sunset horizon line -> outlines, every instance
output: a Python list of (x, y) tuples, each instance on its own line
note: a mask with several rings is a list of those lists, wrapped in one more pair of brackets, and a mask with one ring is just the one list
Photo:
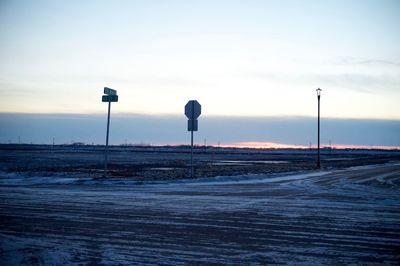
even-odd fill
[[(287, 149), (296, 150), (316, 150), (319, 148), (314, 144), (308, 145), (289, 144), (285, 143), (262, 141), (246, 141), (242, 142), (234, 142), (226, 144), (206, 144), (206, 145), (197, 143), (193, 146), (199, 148), (203, 147), (222, 148), (244, 149), (265, 150), (289, 150)], [(337, 143), (328, 144), (322, 143), (319, 149), (326, 150), (377, 150), (396, 151), (400, 151), (400, 146), (390, 145), (369, 145), (347, 144), (335, 144)], [(131, 143), (109, 144), (109, 146), (120, 147), (120, 146), (131, 147), (174, 147), (191, 146), (186, 143), (152, 143), (140, 142), (138, 143)], [(90, 143), (75, 141), (70, 142), (54, 144), (54, 146), (105, 146), (105, 144), (101, 143)], [(11, 143), (0, 142), (0, 145), (38, 145), (36, 146), (45, 145), (53, 146), (51, 143)]]
[[(314, 116), (310, 115), (287, 115), (289, 114), (281, 115), (240, 115), (236, 114), (232, 115), (224, 114), (203, 114), (202, 116), (213, 118), (253, 118), (271, 118), (294, 119), (313, 119), (317, 117), (317, 115)], [(107, 116), (106, 112), (68, 112), (16, 112), (0, 111), (0, 115), (44, 115), (76, 116)], [(113, 111), (112, 116), (116, 117), (137, 116), (160, 117), (184, 117), (184, 113), (180, 114), (178, 113), (155, 113), (133, 112), (121, 112)], [(398, 118), (387, 118), (365, 117), (350, 117), (328, 116), (322, 116), (321, 119), (348, 120), (368, 120), (391, 121), (400, 121), (400, 117)]]
[[(304, 145), (291, 144), (270, 142), (239, 142), (225, 145), (221, 145), (221, 147), (227, 147), (225, 148), (234, 147), (241, 148), (264, 149), (318, 149), (317, 145), (313, 144), (308, 146)], [(320, 146), (321, 149), (329, 149), (342, 150), (348, 149), (371, 150), (400, 150), (400, 146), (382, 145), (369, 145), (347, 144), (339, 144), (333, 143), (329, 144), (322, 143)]]

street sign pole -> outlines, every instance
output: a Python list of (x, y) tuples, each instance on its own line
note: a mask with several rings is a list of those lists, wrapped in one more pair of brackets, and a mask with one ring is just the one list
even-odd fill
[(102, 102), (107, 102), (108, 104), (107, 126), (106, 135), (106, 144), (105, 151), (104, 170), (104, 176), (107, 176), (108, 158), (108, 154), (109, 134), (110, 117), (111, 107), (111, 102), (118, 102), (118, 96), (116, 90), (111, 89), (107, 87), (104, 87), (104, 94), (106, 94), (102, 96)]
[(106, 138), (106, 142), (105, 157), (104, 170), (105, 176), (107, 173), (108, 155), (108, 149), (109, 137), (109, 133), (110, 115), (111, 107), (111, 103), (109, 100), (108, 105), (108, 110), (107, 125)]

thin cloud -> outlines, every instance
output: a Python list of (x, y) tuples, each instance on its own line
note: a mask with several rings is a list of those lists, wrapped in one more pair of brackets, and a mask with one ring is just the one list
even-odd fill
[(360, 65), (375, 66), (379, 66), (400, 67), (400, 62), (396, 61), (387, 60), (381, 59), (374, 59), (368, 58), (370, 59), (364, 59), (348, 57), (344, 57), (339, 59), (334, 63), (341, 65)]
[(0, 96), (3, 97), (3, 101), (7, 97), (29, 97), (35, 94), (35, 90), (34, 92), (31, 88), (28, 88), (28, 86), (22, 85), (14, 82), (10, 82), (2, 80), (0, 80)]
[(308, 77), (310, 80), (314, 80), (321, 84), (325, 84), (337, 87), (353, 89), (358, 91), (370, 93), (375, 93), (376, 89), (383, 90), (395, 90), (399, 89), (400, 85), (400, 76), (384, 75), (353, 74), (318, 74), (316, 75), (312, 75)]
[(326, 87), (335, 87), (354, 90), (367, 93), (373, 93), (376, 89), (383, 90), (398, 90), (400, 87), (400, 76), (390, 75), (383, 75), (357, 74), (349, 73), (327, 74), (315, 74), (311, 73), (301, 74), (290, 73), (292, 74), (274, 73), (262, 73), (258, 72), (251, 75), (254, 77), (274, 82), (293, 85), (301, 85), (312, 86), (316, 84), (322, 84)]

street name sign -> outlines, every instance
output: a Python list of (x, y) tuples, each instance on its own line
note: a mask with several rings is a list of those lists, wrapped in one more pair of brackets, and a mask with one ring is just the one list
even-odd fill
[(110, 89), (112, 88), (104, 87), (104, 94), (111, 95), (116, 95), (117, 91), (116, 93), (116, 90)]
[(118, 102), (118, 95), (103, 95), (102, 98), (102, 102)]

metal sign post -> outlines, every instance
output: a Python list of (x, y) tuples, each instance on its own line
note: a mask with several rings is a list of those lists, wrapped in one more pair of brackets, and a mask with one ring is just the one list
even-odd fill
[(191, 131), (191, 175), (192, 179), (194, 177), (193, 156), (193, 133), (194, 131), (198, 131), (198, 122), (197, 118), (200, 116), (201, 112), (201, 105), (195, 100), (190, 100), (185, 106), (185, 114), (189, 120), (188, 121), (188, 131)]
[(317, 131), (318, 137), (318, 147), (317, 164), (317, 168), (319, 169), (321, 168), (320, 159), (320, 101), (321, 91), (323, 91), (319, 88), (315, 91), (317, 92), (318, 106), (318, 133)]
[(118, 95), (116, 94), (116, 90), (111, 89), (107, 87), (104, 87), (104, 94), (107, 94), (102, 96), (102, 102), (108, 102), (108, 111), (107, 122), (106, 141), (105, 157), (104, 168), (104, 173), (105, 177), (107, 173), (108, 155), (109, 133), (110, 116), (111, 106), (111, 102), (118, 102)]

